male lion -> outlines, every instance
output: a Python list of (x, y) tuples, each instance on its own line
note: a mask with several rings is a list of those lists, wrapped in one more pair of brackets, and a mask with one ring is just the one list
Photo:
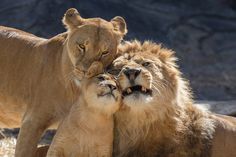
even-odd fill
[(231, 157), (236, 156), (236, 119), (230, 117), (215, 115), (194, 106), (190, 90), (187, 83), (182, 77), (175, 62), (177, 60), (173, 52), (154, 43), (146, 41), (142, 44), (136, 40), (132, 42), (127, 42), (120, 47), (121, 56), (114, 60), (111, 67), (110, 72), (118, 75), (118, 80), (122, 90), (123, 96), (123, 110), (118, 111), (115, 115), (115, 124), (114, 157), (211, 157)]
[(60, 125), (55, 136), (46, 157), (111, 157), (112, 153), (113, 141), (113, 127), (114, 129), (113, 114), (119, 109), (121, 102), (121, 92), (117, 86), (115, 79), (110, 75), (105, 74), (101, 74), (97, 76), (89, 79), (83, 79), (81, 82), (81, 88), (80, 86), (81, 93), (79, 96), (78, 102), (74, 104), (71, 108), (70, 112)]
[[(76, 9), (69, 9), (65, 14), (63, 21), (67, 28), (67, 32), (56, 36), (50, 39), (40, 38), (28, 33), (16, 29), (4, 27), (0, 27), (0, 118), (0, 127), (5, 127), (10, 128), (17, 127), (21, 127), (17, 142), (15, 156), (18, 157), (34, 157), (38, 142), (45, 129), (52, 127), (62, 120), (67, 113), (77, 97), (77, 91), (74, 83), (75, 75), (81, 76), (81, 72), (83, 75), (95, 60), (95, 65), (102, 65), (105, 67), (111, 63), (116, 54), (118, 45), (120, 41), (126, 33), (126, 23), (122, 17), (115, 17), (109, 22), (99, 18), (93, 18), (85, 19), (81, 17)], [(97, 72), (93, 69), (91, 72)]]

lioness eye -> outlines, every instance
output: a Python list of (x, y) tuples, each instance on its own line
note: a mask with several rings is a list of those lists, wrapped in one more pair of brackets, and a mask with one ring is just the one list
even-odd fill
[(104, 56), (108, 54), (110, 52), (108, 51), (103, 51), (102, 54), (102, 56)]
[(79, 44), (79, 47), (84, 50), (85, 50), (85, 46), (83, 44)]
[(152, 63), (148, 62), (145, 62), (141, 64), (145, 67), (146, 67), (150, 65)]

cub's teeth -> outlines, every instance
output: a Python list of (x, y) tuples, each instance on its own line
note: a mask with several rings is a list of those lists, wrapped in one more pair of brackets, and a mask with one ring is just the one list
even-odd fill
[(127, 90), (128, 95), (129, 94), (133, 91), (129, 88)]
[(142, 86), (142, 89), (140, 89), (144, 92), (148, 91), (147, 90), (146, 88)]

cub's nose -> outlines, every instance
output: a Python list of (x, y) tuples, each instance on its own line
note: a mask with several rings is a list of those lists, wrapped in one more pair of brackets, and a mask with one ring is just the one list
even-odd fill
[(141, 69), (133, 68), (126, 67), (123, 72), (129, 80), (135, 80), (137, 78), (141, 71)]
[(111, 91), (118, 89), (117, 88), (117, 87), (111, 84), (106, 85), (109, 87)]

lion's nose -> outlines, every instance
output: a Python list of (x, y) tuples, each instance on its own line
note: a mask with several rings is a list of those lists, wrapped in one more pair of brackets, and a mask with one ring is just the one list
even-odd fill
[(111, 91), (116, 90), (117, 87), (111, 84), (106, 85), (109, 87)]
[(124, 73), (127, 77), (129, 80), (135, 80), (137, 78), (141, 71), (141, 69), (134, 68), (130, 68), (126, 67), (123, 72), (124, 72)]

